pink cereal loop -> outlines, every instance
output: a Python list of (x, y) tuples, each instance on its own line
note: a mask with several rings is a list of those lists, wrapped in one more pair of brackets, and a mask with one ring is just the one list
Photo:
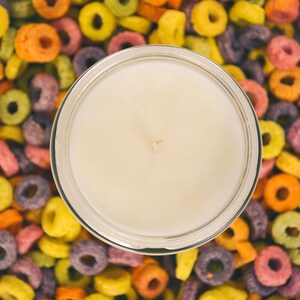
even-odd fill
[(277, 36), (270, 41), (266, 49), (268, 57), (274, 66), (279, 69), (284, 70), (288, 70), (296, 66), (300, 60), (300, 47), (298, 42), (285, 36)]
[(300, 118), (293, 123), (288, 133), (287, 138), (288, 143), (292, 146), (296, 153), (300, 155)]
[(124, 45), (128, 43), (129, 44), (133, 46), (145, 45), (146, 41), (142, 34), (135, 32), (124, 31), (114, 36), (111, 40), (108, 47), (108, 54), (111, 54), (120, 50), (121, 50)]
[(268, 106), (269, 101), (267, 93), (265, 89), (258, 84), (255, 80), (249, 79), (244, 79), (240, 81), (239, 82), (239, 83), (242, 87), (246, 93), (250, 95), (257, 117), (261, 117), (266, 113)]
[(22, 255), (23, 254), (27, 253), (36, 241), (37, 241), (41, 238), (43, 234), (43, 230), (38, 226), (34, 224), (30, 224), (32, 225), (27, 226), (20, 230), (16, 236), (17, 248), (17, 252)]
[(10, 149), (6, 143), (2, 140), (0, 140), (0, 167), (3, 171), (7, 177), (14, 175), (19, 172), (19, 165), (15, 157)]
[(69, 40), (66, 44), (62, 41), (61, 51), (59, 52), (66, 55), (72, 55), (78, 50), (81, 45), (82, 41), (82, 34), (79, 27), (78, 23), (76, 21), (69, 17), (63, 17), (52, 22), (52, 25), (58, 32), (61, 31), (65, 32), (68, 36)]
[(47, 149), (42, 148), (29, 145), (26, 145), (24, 151), (27, 158), (34, 164), (44, 169), (49, 169), (50, 167), (50, 157), (49, 150)]
[(275, 159), (271, 159), (267, 160), (263, 160), (260, 170), (259, 177), (259, 179), (262, 179), (269, 176), (273, 169), (275, 165)]

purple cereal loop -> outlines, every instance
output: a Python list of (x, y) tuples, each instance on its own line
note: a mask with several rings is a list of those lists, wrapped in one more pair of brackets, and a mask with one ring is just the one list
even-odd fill
[(22, 172), (26, 174), (27, 173), (33, 172), (36, 168), (34, 164), (28, 159), (24, 153), (24, 147), (12, 146), (11, 149), (17, 161)]
[[(230, 279), (234, 272), (233, 255), (229, 251), (222, 247), (218, 246), (213, 246), (205, 249), (201, 251), (194, 268), (196, 274), (201, 281), (209, 285), (214, 286), (220, 285)], [(216, 262), (222, 265), (222, 270), (216, 273), (213, 273), (209, 271), (210, 264)]]
[(296, 266), (292, 266), (292, 274), (290, 278), (286, 284), (278, 288), (278, 292), (282, 297), (289, 298), (295, 298), (300, 296), (300, 267)]
[(44, 300), (49, 298), (50, 299), (54, 299), (55, 297), (55, 290), (57, 285), (54, 273), (52, 269), (42, 268), (41, 269), (41, 273), (42, 277), (41, 284), (40, 288), (36, 291), (36, 300)]
[[(91, 240), (82, 240), (73, 244), (71, 248), (70, 256), (70, 260), (74, 268), (79, 272), (84, 275), (95, 275), (99, 273), (106, 268), (107, 264), (108, 264), (107, 255), (105, 247), (95, 241)], [(87, 256), (91, 259), (86, 259)]]
[(29, 283), (32, 287), (33, 289), (37, 289), (40, 286), (42, 278), (40, 269), (37, 266), (31, 258), (26, 256), (24, 256), (20, 258), (9, 268), (11, 272), (17, 275), (19, 274), (26, 275)]
[(254, 80), (261, 85), (263, 84), (264, 80), (264, 75), (262, 67), (258, 61), (248, 60), (244, 60), (240, 65), (241, 68), (245, 74), (248, 79), (252, 79)]
[(261, 205), (256, 201), (250, 201), (247, 206), (242, 215), (248, 222), (250, 226), (250, 236), (252, 240), (255, 240), (260, 238), (264, 239), (266, 237), (267, 231), (268, 219), (266, 214)]
[(176, 259), (174, 255), (164, 255), (162, 259), (162, 265), (165, 270), (169, 275), (171, 277), (175, 277), (175, 270), (176, 268), (175, 263), (175, 259)]
[(182, 290), (182, 296), (181, 300), (194, 300), (198, 299), (197, 296), (199, 290), (203, 285), (203, 284), (196, 276), (192, 275), (193, 276), (190, 276), (188, 280), (184, 282)]
[(11, 266), (16, 260), (17, 256), (16, 243), (15, 238), (8, 231), (0, 230), (0, 270), (4, 270)]
[(269, 287), (262, 285), (257, 279), (254, 270), (253, 264), (250, 264), (246, 269), (243, 274), (243, 277), (246, 289), (251, 293), (257, 294), (263, 296), (268, 296), (276, 291), (277, 288), (275, 287)]
[(180, 10), (184, 12), (186, 16), (186, 23), (185, 28), (186, 34), (194, 34), (196, 33), (192, 26), (191, 19), (192, 10), (195, 4), (199, 2), (198, 0), (189, 0), (187, 1), (183, 1), (183, 3), (181, 6)]
[(295, 152), (300, 155), (300, 118), (293, 123), (289, 131), (288, 132), (287, 139), (288, 143), (292, 146)]
[(67, 42), (61, 35), (61, 48), (60, 53), (67, 55), (72, 55), (80, 48), (82, 41), (82, 34), (79, 26), (77, 22), (71, 18), (69, 17), (63, 17), (52, 22), (52, 25), (58, 32), (60, 36), (60, 32), (64, 32), (67, 36)]
[(32, 107), (35, 112), (48, 112), (52, 111), (55, 107), (55, 105), (59, 91), (59, 87), (57, 81), (53, 76), (46, 73), (39, 73), (31, 80), (30, 87), (30, 96)]
[(108, 250), (108, 262), (111, 263), (124, 266), (136, 267), (142, 264), (144, 257), (143, 255), (129, 252), (119, 249), (113, 247), (109, 247)]

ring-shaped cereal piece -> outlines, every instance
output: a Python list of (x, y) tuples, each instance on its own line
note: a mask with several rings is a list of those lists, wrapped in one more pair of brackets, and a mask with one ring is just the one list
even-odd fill
[(55, 299), (58, 300), (84, 300), (84, 298), (86, 294), (85, 290), (81, 288), (69, 286), (61, 286), (57, 288), (55, 292)]
[(36, 299), (55, 299), (55, 292), (57, 284), (55, 276), (53, 270), (48, 268), (41, 268), (42, 280), (41, 286), (40, 287), (35, 293)]
[(288, 0), (290, 1), (282, 0), (268, 0), (265, 7), (266, 16), (269, 20), (275, 23), (282, 24), (290, 23), (296, 20), (299, 14), (299, 1), (297, 0)]
[(146, 44), (146, 41), (143, 35), (139, 34), (141, 33), (127, 31), (123, 31), (112, 38), (108, 46), (108, 54), (111, 54), (116, 52), (124, 48), (125, 47), (137, 46)]
[(228, 19), (227, 14), (223, 6), (216, 1), (207, 0), (209, 1), (204, 1), (200, 2), (193, 6), (192, 11), (191, 17), (191, 21), (193, 25), (193, 29), (200, 35), (209, 37), (213, 37), (219, 35), (225, 31)]
[(263, 85), (265, 78), (261, 64), (257, 61), (249, 60), (245, 60), (241, 62), (240, 67), (246, 75), (247, 78), (255, 80), (255, 81), (261, 85)]
[(283, 36), (277, 36), (270, 41), (266, 49), (267, 54), (270, 60), (275, 67), (282, 70), (288, 70), (296, 66), (300, 60), (300, 46), (296, 40)]
[(60, 39), (55, 29), (51, 26), (47, 24), (42, 23), (40, 24), (28, 24), (21, 27), (17, 32), (16, 37), (14, 43), (16, 52), (19, 57), (24, 60), (28, 62), (36, 62), (43, 63), (48, 62), (54, 60), (60, 51), (61, 45)]
[(263, 69), (264, 74), (267, 75), (268, 75), (273, 72), (275, 68), (272, 64), (268, 57), (264, 48), (260, 48), (256, 49), (252, 49), (252, 50), (248, 52), (248, 59), (258, 61), (261, 65)]
[(20, 0), (18, 1), (9, 1), (10, 7), (10, 16), (14, 19), (14, 24), (16, 27), (20, 27), (17, 22), (16, 21), (17, 19), (20, 23), (19, 24), (23, 24), (27, 23), (23, 20), (34, 16), (36, 13), (36, 11), (33, 5), (31, 0)]
[[(59, 19), (52, 22), (52, 26), (57, 30), (61, 38), (61, 48), (60, 53), (67, 55), (72, 55), (80, 48), (82, 41), (82, 34), (80, 30), (80, 28), (77, 22), (71, 18), (69, 17), (64, 17)], [(67, 37), (63, 38), (63, 33)]]
[(300, 197), (300, 185), (298, 181), (294, 176), (287, 174), (281, 173), (270, 178), (267, 183), (264, 192), (264, 198), (267, 205), (269, 207), (276, 212), (281, 213), (286, 211), (293, 210), (297, 208)]
[[(300, 161), (298, 157), (286, 151), (282, 151), (280, 155), (277, 157), (276, 162), (276, 167), (283, 172), (294, 176), (300, 179)], [(299, 206), (300, 208), (300, 204), (299, 202)]]
[(292, 146), (295, 152), (300, 155), (300, 118), (298, 118), (292, 125), (288, 132), (287, 139), (288, 143)]
[(271, 159), (277, 157), (281, 152), (285, 144), (285, 134), (283, 129), (280, 125), (273, 121), (266, 121), (260, 120), (259, 123), (263, 142), (262, 157), (264, 159)]
[(278, 288), (278, 293), (283, 297), (285, 297), (289, 299), (295, 298), (300, 296), (300, 283), (299, 285), (300, 279), (300, 267), (292, 266), (292, 274), (289, 280), (285, 285)]
[(182, 292), (181, 290), (182, 297), (181, 299), (183, 300), (196, 299), (196, 296), (199, 290), (202, 286), (203, 285), (201, 281), (194, 275), (193, 274), (190, 278), (183, 283)]
[(117, 296), (125, 294), (130, 290), (131, 284), (131, 277), (129, 273), (125, 270), (121, 268), (114, 266), (110, 266), (101, 273), (94, 277), (94, 287), (96, 291), (105, 295), (110, 296)]
[(11, 205), (13, 198), (13, 188), (11, 184), (5, 177), (1, 176), (0, 177), (0, 211), (2, 211), (9, 207)]
[(56, 262), (55, 258), (52, 257), (46, 254), (39, 250), (33, 250), (28, 253), (27, 256), (31, 257), (33, 261), (37, 264), (38, 267), (43, 268), (49, 268), (54, 267), (54, 266)]
[(8, 231), (0, 230), (0, 245), (1, 255), (2, 253), (0, 260), (0, 270), (4, 270), (11, 266), (16, 260), (17, 256), (16, 243), (15, 238)]
[(9, 146), (7, 145), (5, 141), (1, 140), (0, 141), (0, 167), (5, 175), (8, 177), (12, 176), (19, 172), (19, 166), (18, 162), (15, 157)]
[(290, 260), (288, 254), (281, 248), (277, 246), (268, 246), (260, 251), (257, 257), (254, 262), (254, 270), (257, 278), (260, 283), (266, 286), (272, 287), (276, 287), (285, 284), (290, 276), (292, 272)]
[(243, 71), (238, 66), (229, 64), (227, 64), (222, 66), (235, 80), (240, 81), (246, 79), (246, 77)]
[(275, 70), (271, 75), (269, 79), (269, 86), (272, 93), (279, 99), (285, 101), (293, 102), (297, 101), (300, 95), (300, 70), (299, 66), (289, 70)]
[(266, 112), (268, 108), (269, 98), (268, 100), (268, 95), (265, 89), (259, 84), (254, 80), (250, 79), (245, 79), (240, 81), (239, 82), (239, 83), (248, 95), (252, 101), (256, 114), (258, 118), (262, 117)]
[(272, 229), (271, 233), (273, 238), (276, 243), (285, 247), (289, 249), (295, 249), (300, 248), (300, 213), (296, 211), (288, 211), (277, 216), (273, 222)]
[(39, 248), (43, 253), (48, 255), (54, 258), (68, 258), (70, 253), (70, 245), (64, 241), (60, 239), (52, 238), (46, 235), (44, 235), (38, 242), (38, 246)]
[(201, 281), (209, 285), (214, 286), (220, 285), (230, 279), (234, 271), (233, 255), (229, 251), (222, 247), (216, 246), (211, 246), (200, 251), (200, 254), (194, 268), (196, 274)]
[(71, 4), (71, 0), (55, 0), (50, 3), (52, 4), (49, 4), (49, 2), (45, 0), (32, 0), (33, 5), (36, 9), (37, 13), (45, 19), (49, 19), (50, 20), (59, 18), (66, 14)]
[(123, 27), (132, 31), (138, 32), (145, 35), (148, 34), (151, 28), (152, 22), (149, 20), (143, 17), (139, 16), (128, 16), (118, 19), (118, 25), (122, 26)]
[(25, 70), (27, 66), (27, 62), (24, 61), (15, 54), (13, 54), (9, 59), (7, 62), (5, 69), (5, 74), (6, 78), (10, 80), (14, 80), (22, 75), (22, 74)]
[(14, 51), (14, 40), (16, 33), (16, 29), (11, 27), (6, 31), (6, 32), (1, 41), (0, 50), (0, 60), (6, 62), (12, 55)]
[(143, 255), (122, 250), (111, 246), (111, 247), (108, 248), (108, 262), (111, 263), (118, 265), (124, 266), (137, 267), (142, 264), (144, 257)]
[(135, 13), (137, 9), (138, 5), (138, 0), (130, 0), (122, 2), (123, 1), (115, 0), (104, 0), (104, 3), (109, 9), (116, 17), (122, 17), (129, 16)]
[(81, 30), (83, 34), (93, 41), (103, 41), (110, 37), (114, 31), (116, 27), (116, 18), (104, 4), (99, 2), (93, 2), (85, 5), (80, 11), (78, 19)]
[(251, 26), (247, 26), (242, 29), (240, 34), (239, 35), (239, 41), (242, 47), (243, 47), (248, 50), (250, 50), (254, 48), (264, 47), (269, 41), (271, 37), (271, 31), (267, 26), (263, 25), (249, 25)]
[(92, 278), (90, 276), (86, 276), (76, 271), (73, 267), (69, 258), (65, 258), (58, 261), (57, 262), (54, 269), (55, 276), (59, 284), (59, 285), (66, 286), (70, 286), (83, 288), (87, 288), (87, 287), (91, 282)]
[(1, 22), (0, 29), (0, 38), (4, 36), (8, 29), (10, 22), (8, 11), (2, 6), (0, 4), (0, 18)]
[(183, 281), (187, 280), (191, 274), (193, 269), (193, 267), (197, 259), (198, 255), (198, 250), (199, 249), (195, 248), (193, 249), (187, 250), (183, 252), (179, 253), (176, 254), (176, 262), (175, 277)]

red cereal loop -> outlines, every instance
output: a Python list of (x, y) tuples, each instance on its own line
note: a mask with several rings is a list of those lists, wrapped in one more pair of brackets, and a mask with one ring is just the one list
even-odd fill
[(6, 143), (2, 140), (0, 140), (0, 167), (3, 171), (6, 176), (9, 177), (14, 175), (19, 172), (19, 165), (15, 157), (10, 149)]
[(286, 24), (290, 23), (294, 21), (298, 18), (299, 14), (299, 0), (268, 0), (265, 7), (266, 17), (271, 21), (278, 24)]
[(27, 158), (34, 164), (44, 169), (49, 169), (50, 167), (50, 157), (49, 150), (47, 149), (42, 148), (29, 145), (26, 145), (24, 151)]
[(259, 179), (262, 179), (268, 177), (272, 171), (275, 165), (275, 159), (272, 159), (268, 160), (263, 160), (260, 171), (259, 175)]
[(287, 70), (295, 67), (300, 60), (300, 47), (298, 42), (285, 36), (277, 36), (271, 40), (266, 49), (268, 57), (273, 65), (277, 68), (283, 70)]

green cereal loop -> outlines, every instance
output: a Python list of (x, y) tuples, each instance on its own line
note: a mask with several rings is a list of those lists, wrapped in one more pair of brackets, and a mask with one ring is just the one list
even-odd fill
[(300, 248), (295, 248), (297, 249), (290, 249), (288, 252), (288, 254), (290, 258), (292, 263), (296, 265), (300, 266)]
[(27, 62), (23, 60), (15, 54), (13, 54), (8, 61), (5, 68), (5, 74), (6, 78), (10, 80), (14, 80), (19, 77), (20, 77), (27, 67), (28, 63)]
[(33, 5), (31, 0), (19, 0), (17, 1), (10, 1), (10, 14), (12, 18), (19, 19), (25, 19), (33, 16), (37, 13), (36, 12)]
[(57, 262), (54, 269), (54, 272), (57, 280), (60, 285), (67, 286), (79, 287), (84, 289), (85, 288), (90, 284), (92, 280), (91, 276), (86, 276), (81, 274), (74, 269), (72, 268), (72, 264), (68, 258), (64, 259), (62, 259)]
[(28, 93), (29, 91), (30, 82), (35, 75), (39, 73), (44, 71), (44, 69), (43, 65), (35, 64), (34, 65), (30, 64), (27, 68), (25, 73), (20, 77), (17, 79), (16, 84), (18, 88)]
[(300, 247), (300, 213), (295, 211), (289, 211), (284, 213), (277, 216), (273, 223), (272, 230), (272, 235), (275, 242), (289, 249), (294, 249)]
[(16, 29), (11, 27), (6, 31), (6, 32), (1, 41), (0, 48), (0, 60), (4, 62), (7, 62), (8, 60), (12, 55), (14, 51), (14, 41), (16, 33)]
[(138, 0), (127, 0), (123, 3), (119, 0), (104, 0), (105, 5), (106, 5), (115, 16), (120, 17), (128, 16), (133, 14), (136, 12), (138, 5)]
[(28, 256), (35, 262), (37, 266), (41, 268), (44, 267), (49, 268), (54, 266), (56, 262), (56, 259), (44, 253), (39, 250), (35, 250), (30, 252), (26, 255)]
[(75, 80), (75, 75), (71, 61), (69, 57), (65, 55), (58, 55), (57, 58), (46, 66), (46, 70), (50, 73), (51, 73), (56, 77), (58, 77), (59, 82), (59, 86), (61, 90), (67, 89), (72, 85)]
[(25, 92), (16, 89), (12, 89), (0, 96), (0, 118), (1, 122), (7, 125), (17, 125), (21, 123), (26, 119), (30, 112), (31, 108), (30, 100)]
[(204, 37), (200, 37), (189, 35), (185, 37), (184, 47), (185, 47), (198, 53), (204, 56), (209, 57), (210, 57), (210, 53), (211, 51), (210, 46), (208, 42), (208, 39)]

